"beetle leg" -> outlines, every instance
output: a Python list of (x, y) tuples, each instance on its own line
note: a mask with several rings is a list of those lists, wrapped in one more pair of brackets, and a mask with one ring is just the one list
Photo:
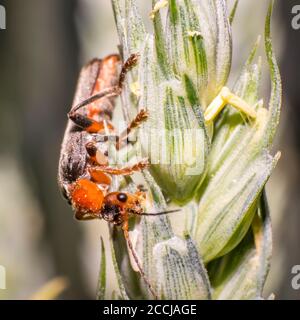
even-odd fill
[(121, 73), (120, 71), (119, 81), (118, 85), (121, 90), (123, 88), (127, 73), (137, 64), (139, 56), (138, 54), (131, 54), (129, 57), (122, 66)]
[(104, 154), (101, 150), (98, 149), (95, 141), (91, 141), (87, 143), (85, 147), (86, 147), (87, 153), (88, 153), (90, 162), (94, 165), (104, 166), (108, 166), (109, 163), (108, 158), (108, 154), (107, 150)]
[(89, 168), (88, 170), (91, 176), (92, 180), (98, 184), (106, 185), (110, 186), (112, 182), (112, 178), (109, 175), (102, 171), (98, 169), (93, 168)]
[(126, 61), (123, 65), (120, 74), (118, 84), (119, 85), (104, 89), (98, 93), (83, 101), (73, 108), (69, 114), (69, 115), (76, 112), (77, 111), (85, 106), (90, 104), (95, 101), (101, 99), (105, 97), (107, 98), (119, 96), (121, 94), (124, 84), (126, 77), (126, 75), (137, 62), (138, 58), (138, 54), (132, 54)]
[(82, 114), (78, 113), (74, 111), (71, 111), (68, 115), (71, 120), (78, 126), (90, 133), (95, 133), (104, 132), (108, 130), (114, 131), (114, 127), (112, 123), (108, 120), (97, 121)]
[(134, 173), (134, 172), (138, 172), (143, 170), (147, 168), (149, 165), (148, 159), (144, 159), (131, 166), (124, 167), (120, 168), (118, 168), (107, 166), (97, 166), (93, 168), (94, 171), (99, 170), (97, 171), (102, 172), (114, 175), (130, 175)]
[(107, 128), (111, 130), (115, 129), (110, 121), (104, 120), (99, 122), (94, 120), (90, 118), (85, 115), (78, 113), (78, 110), (100, 99), (114, 97), (120, 95), (122, 91), (126, 77), (126, 75), (131, 68), (137, 63), (138, 55), (132, 54), (128, 59), (123, 65), (120, 74), (118, 84), (119, 85), (104, 89), (98, 93), (83, 101), (76, 106), (70, 111), (68, 115), (71, 120), (77, 125), (82, 128), (91, 133), (97, 133), (103, 131)]
[(140, 126), (143, 122), (147, 120), (149, 115), (147, 111), (145, 109), (141, 109), (139, 113), (136, 116), (131, 122), (128, 126), (120, 135), (117, 140), (117, 141), (116, 147), (118, 151), (124, 144), (126, 144), (128, 136), (132, 131)]

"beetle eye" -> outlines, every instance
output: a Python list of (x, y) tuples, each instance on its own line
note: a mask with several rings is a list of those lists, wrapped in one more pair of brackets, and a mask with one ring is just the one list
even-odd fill
[(128, 198), (126, 194), (124, 193), (120, 193), (117, 195), (117, 199), (121, 202), (126, 202)]

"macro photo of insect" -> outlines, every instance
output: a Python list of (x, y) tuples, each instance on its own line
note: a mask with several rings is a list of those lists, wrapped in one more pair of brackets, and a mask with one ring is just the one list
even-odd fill
[[(0, 182), (0, 300), (108, 300), (112, 303), (103, 315), (124, 315), (134, 317), (138, 309), (119, 309), (111, 301), (145, 300), (300, 300), (300, 197), (300, 152), (299, 109), (300, 4), (279, 0), (68, 0), (21, 1), (13, 0), (6, 4), (0, 2), (1, 123)], [(154, 309), (153, 314), (181, 312), (170, 304), (168, 308)]]

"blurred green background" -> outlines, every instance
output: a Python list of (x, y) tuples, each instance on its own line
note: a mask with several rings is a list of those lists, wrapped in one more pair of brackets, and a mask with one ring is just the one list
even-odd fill
[[(73, 96), (80, 66), (93, 57), (100, 57), (117, 51), (118, 42), (111, 7), (109, 0), (10, 0), (0, 2), (7, 10), (7, 30), (0, 30), (0, 244), (0, 265), (5, 266), (7, 274), (7, 290), (0, 290), (0, 299), (27, 299), (44, 284), (56, 276), (65, 276), (69, 282), (68, 288), (60, 297), (68, 299), (86, 299), (95, 297), (100, 254), (100, 244), (101, 222), (79, 223), (72, 218), (72, 210), (60, 196), (56, 180), (59, 152), (68, 112)], [(300, 32), (291, 28), (292, 8), (298, 1), (277, 0), (273, 22), (273, 38), (282, 73), (284, 88), (284, 101), (281, 125), (275, 148), (282, 151), (282, 158), (267, 187), (274, 229), (274, 251), (271, 271), (266, 289), (267, 293), (274, 292), (277, 299), (300, 299), (300, 292), (291, 288), (291, 267), (300, 263), (300, 170), (300, 127), (298, 123), (300, 118)], [(233, 82), (258, 34), (263, 34), (264, 20), (269, 0), (242, 0), (233, 27), (234, 50), (231, 83)], [(146, 20), (150, 11), (151, 1), (138, 1)], [(261, 95), (268, 101), (269, 79), (266, 75)]]

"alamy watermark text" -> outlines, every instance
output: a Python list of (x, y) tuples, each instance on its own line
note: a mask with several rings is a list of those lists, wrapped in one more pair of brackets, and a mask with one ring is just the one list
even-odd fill
[(295, 30), (299, 30), (300, 28), (300, 4), (298, 5), (296, 5), (292, 7), (292, 12), (291, 12), (293, 16), (291, 23), (293, 29)]
[(1, 289), (4, 290), (6, 289), (6, 270), (4, 266), (0, 265), (0, 291)]
[(5, 30), (6, 28), (6, 10), (4, 6), (2, 5), (0, 5), (0, 30)]
[(291, 281), (291, 285), (294, 290), (299, 290), (300, 288), (300, 265), (294, 265), (291, 270), (291, 272), (293, 276)]

